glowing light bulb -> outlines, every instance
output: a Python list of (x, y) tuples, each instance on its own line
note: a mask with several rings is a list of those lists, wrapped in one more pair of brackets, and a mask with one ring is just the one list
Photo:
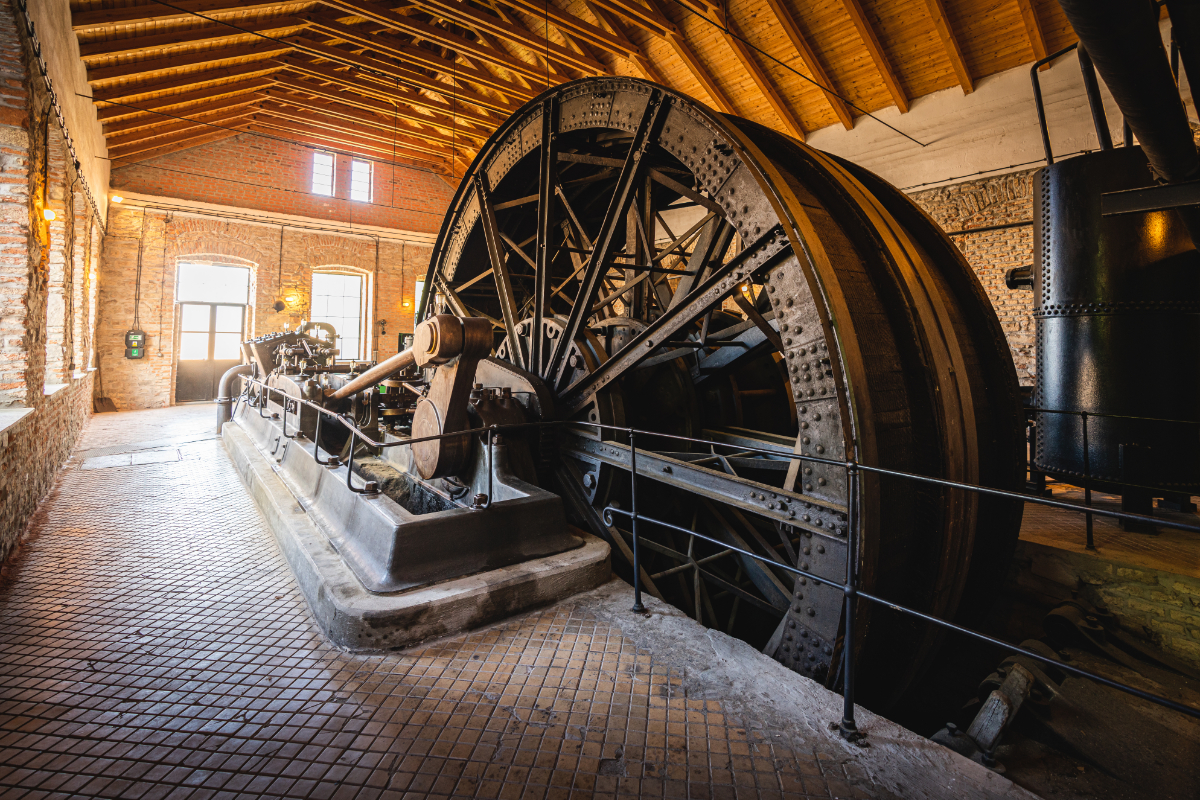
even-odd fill
[(299, 298), (295, 295), (289, 295), (284, 298), (289, 303), (296, 303)]
[(122, 203), (124, 198), (118, 195), (114, 195), (111, 197), (111, 201), (118, 204)]
[(56, 219), (56, 215), (54, 211), (49, 209), (43, 209), (43, 216), (46, 221), (52, 221)]

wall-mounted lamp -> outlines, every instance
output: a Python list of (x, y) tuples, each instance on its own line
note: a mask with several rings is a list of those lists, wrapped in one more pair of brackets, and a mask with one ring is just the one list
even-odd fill
[(382, 336), (386, 335), (386, 329), (385, 327), (387, 323), (387, 319), (379, 319), (378, 323), (380, 326), (380, 335)]
[(292, 304), (296, 303), (299, 299), (297, 295), (289, 295), (284, 298), (288, 304)]
[(406, 299), (402, 301), (402, 307), (407, 308), (411, 306), (411, 302)]
[(285, 310), (286, 306), (283, 300), (276, 300), (273, 304), (273, 309), (277, 312), (281, 312)]
[(43, 209), (43, 216), (46, 221), (52, 221), (56, 219), (56, 215), (54, 211), (49, 209)]
[(111, 202), (119, 204), (123, 202), (124, 198), (119, 195), (114, 195), (110, 197)]

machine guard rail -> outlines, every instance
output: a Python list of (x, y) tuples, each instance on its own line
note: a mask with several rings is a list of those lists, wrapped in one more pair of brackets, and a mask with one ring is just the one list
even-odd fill
[[(858, 541), (857, 497), (862, 472), (1015, 500), (1085, 514), (1088, 518), (1097, 515), (1200, 533), (1200, 526), (1166, 520), (1150, 516), (1098, 508), (1021, 493), (865, 465), (851, 459), (842, 461), (697, 438), (583, 421), (561, 420), (504, 425), (392, 442), (376, 442), (349, 418), (304, 399), (285, 395), (283, 419), (285, 435), (289, 401), (307, 406), (318, 412), (318, 422), (325, 416), (333, 417), (350, 431), (352, 439), (346, 479), (352, 490), (361, 493), (372, 490), (354, 488), (351, 482), (354, 442), (361, 438), (369, 446), (387, 448), (485, 432), (491, 465), (491, 450), (496, 433), (529, 428), (575, 426), (626, 434), (630, 445), (631, 507), (628, 511), (609, 504), (602, 511), (603, 522), (612, 526), (613, 514), (629, 518), (632, 536), (634, 613), (646, 613), (641, 597), (639, 521), (664, 527), (720, 546), (823, 585), (834, 587), (843, 593), (842, 679), (843, 717), (837, 724), (840, 734), (850, 742), (862, 738), (854, 719), (854, 688), (853, 631), (856, 603), (859, 598), (1025, 657), (1200, 720), (1200, 709), (1193, 708), (922, 612), (861, 590), (855, 569)], [(637, 436), (674, 440), (713, 447), (735, 448), (739, 451), (841, 467), (847, 472), (847, 564), (844, 584), (831, 580), (673, 524), (637, 512)], [(262, 386), (264, 398), (281, 391), (256, 378), (245, 376), (245, 386), (237, 401), (247, 397), (250, 384)], [(1089, 412), (1030, 409), (1034, 411), (1099, 416), (1151, 419)], [(472, 507), (484, 510), (491, 504), (490, 493), (486, 503)], [(335, 465), (341, 462), (335, 457), (324, 464)], [(1177, 420), (1156, 420), (1166, 422), (1190, 422)], [(315, 457), (320, 461), (318, 444)]]

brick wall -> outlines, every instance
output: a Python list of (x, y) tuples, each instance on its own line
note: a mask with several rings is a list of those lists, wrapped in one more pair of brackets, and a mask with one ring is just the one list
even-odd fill
[[(1008, 290), (1004, 279), (1007, 269), (1031, 264), (1033, 255), (1032, 225), (1016, 228), (952, 237), (975, 271), (993, 304), (1006, 334), (1021, 385), (1033, 385), (1035, 371), (1033, 292), (1028, 290)], [(912, 198), (920, 205), (947, 231), (1032, 220), (1032, 170), (1004, 175), (965, 182), (911, 194)]]
[[(76, 309), (77, 298), (88, 298), (94, 286), (88, 261), (97, 250), (86, 245), (97, 240), (92, 210), (81, 192), (40, 75), (30, 70), (29, 46), (9, 0), (0, 0), (0, 562), (11, 553), (40, 501), (51, 488), (56, 473), (67, 458), (92, 410), (93, 377), (78, 360), (90, 346), (89, 317)], [(54, 221), (46, 221), (44, 211), (54, 211)]]
[(114, 192), (123, 191), (311, 217), (318, 219), (425, 232), (437, 232), (454, 190), (435, 173), (421, 169), (373, 162), (373, 195), (371, 203), (350, 201), (350, 156), (336, 156), (334, 198), (311, 194), (313, 149), (247, 133), (126, 166), (113, 166), (110, 183)]
[[(101, 390), (122, 410), (165, 406), (173, 402), (176, 365), (176, 281), (179, 262), (194, 261), (244, 266), (251, 269), (250, 331), (257, 335), (292, 327), (309, 318), (313, 272), (323, 270), (352, 272), (364, 276), (369, 321), (386, 320), (386, 335), (380, 336), (378, 323), (371, 325), (369, 359), (384, 358), (397, 351), (398, 333), (413, 330), (414, 281), (423, 279), (431, 253), (430, 248), (399, 242), (284, 227), (281, 260), (281, 227), (123, 205), (112, 205), (104, 245), (96, 347), (101, 369)], [(142, 262), (140, 322), (147, 335), (147, 356), (140, 360), (124, 359), (124, 335), (133, 325), (133, 303), (139, 248)], [(283, 313), (273, 310), (275, 300), (292, 297)]]

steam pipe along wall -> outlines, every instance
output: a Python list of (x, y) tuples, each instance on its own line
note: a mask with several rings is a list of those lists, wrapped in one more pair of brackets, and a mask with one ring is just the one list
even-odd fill
[[(4, 187), (0, 195), (0, 304), (0, 563), (11, 557), (38, 504), (52, 486), (55, 475), (70, 454), (91, 412), (94, 373), (91, 357), (95, 316), (96, 269), (103, 225), (85, 196), (38, 68), (31, 55), (24, 28), (9, 3), (0, 3), (0, 182)], [(55, 220), (47, 222), (42, 211), (54, 211)]]

